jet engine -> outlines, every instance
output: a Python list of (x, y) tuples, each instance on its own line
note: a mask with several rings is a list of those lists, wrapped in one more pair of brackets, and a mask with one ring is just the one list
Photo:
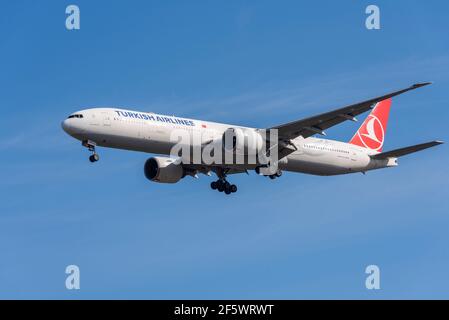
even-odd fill
[(238, 154), (242, 154), (246, 155), (251, 154), (256, 154), (263, 149), (263, 136), (256, 130), (252, 129), (232, 128), (228, 128), (223, 134), (222, 138), (222, 142), (224, 150), (230, 152), (234, 152)]
[(164, 183), (175, 183), (182, 179), (186, 175), (181, 163), (176, 163), (175, 159), (167, 157), (152, 157), (145, 162), (144, 169), (144, 173), (147, 179), (155, 182)]

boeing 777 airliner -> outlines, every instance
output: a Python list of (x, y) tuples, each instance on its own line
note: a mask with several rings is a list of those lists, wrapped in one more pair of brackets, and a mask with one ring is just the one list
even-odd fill
[[(228, 175), (254, 170), (259, 174), (268, 176), (273, 179), (281, 176), (282, 171), (287, 171), (326, 176), (360, 172), (389, 167), (397, 166), (399, 157), (441, 144), (441, 141), (433, 141), (385, 152), (383, 150), (392, 97), (425, 86), (431, 83), (422, 83), (372, 99), (318, 115), (265, 129), (244, 127), (145, 112), (139, 112), (116, 108), (93, 108), (75, 112), (62, 122), (62, 127), (67, 133), (80, 141), (91, 152), (90, 161), (95, 162), (100, 159), (96, 151), (97, 146), (145, 152), (159, 155), (148, 159), (144, 166), (144, 173), (149, 180), (162, 183), (176, 183), (186, 176), (215, 173), (219, 179), (211, 183), (211, 188), (229, 194), (237, 191), (237, 187), (227, 181)], [(203, 161), (193, 162), (170, 156), (177, 142), (171, 139), (173, 132), (183, 130), (192, 135), (198, 134), (201, 138), (193, 142), (192, 148), (202, 150), (218, 143), (224, 147), (229, 132), (232, 138), (231, 145), (235, 153), (238, 146), (245, 146), (244, 150), (258, 149), (262, 140), (268, 159), (276, 152), (276, 171), (267, 173), (263, 169), (268, 165), (258, 159), (254, 162), (233, 163), (218, 161), (212, 163)], [(371, 112), (348, 143), (325, 139), (315, 136), (326, 136), (325, 130), (346, 121), (357, 121), (356, 116), (371, 110)], [(275, 139), (265, 133), (271, 130), (276, 131)], [(256, 139), (247, 138), (254, 135)]]

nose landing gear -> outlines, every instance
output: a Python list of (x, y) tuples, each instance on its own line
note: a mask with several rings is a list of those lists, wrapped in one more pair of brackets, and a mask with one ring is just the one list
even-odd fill
[(100, 157), (99, 156), (96, 152), (95, 150), (96, 144), (95, 142), (88, 140), (86, 140), (82, 142), (82, 145), (88, 149), (92, 154), (93, 155), (89, 156), (89, 161), (93, 163), (99, 161)]

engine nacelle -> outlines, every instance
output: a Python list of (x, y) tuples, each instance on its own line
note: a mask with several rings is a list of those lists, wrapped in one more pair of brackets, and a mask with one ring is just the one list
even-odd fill
[(242, 154), (246, 155), (251, 154), (257, 154), (263, 149), (264, 143), (264, 139), (260, 133), (253, 129), (229, 128), (223, 133), (222, 140), (224, 150), (230, 152), (234, 152), (238, 154)]
[(184, 169), (180, 163), (176, 163), (176, 160), (171, 158), (165, 157), (152, 157), (146, 161), (144, 167), (144, 171), (146, 178), (152, 181), (162, 183), (175, 183), (182, 179), (185, 175)]

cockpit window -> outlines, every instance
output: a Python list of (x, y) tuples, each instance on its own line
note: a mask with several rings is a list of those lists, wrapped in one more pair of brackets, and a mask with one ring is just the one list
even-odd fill
[(74, 114), (72, 115), (71, 115), (67, 118), (83, 118), (83, 115), (81, 114)]

